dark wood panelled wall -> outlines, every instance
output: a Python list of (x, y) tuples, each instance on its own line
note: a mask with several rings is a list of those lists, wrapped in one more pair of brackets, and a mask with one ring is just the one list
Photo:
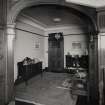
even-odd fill
[(4, 47), (5, 49), (4, 38), (4, 30), (2, 29), (0, 29), (0, 104), (3, 105), (3, 104), (5, 100), (5, 81), (6, 67), (6, 63), (5, 55), (5, 51)]
[(0, 0), (0, 105), (4, 105), (4, 104), (6, 100), (6, 77), (5, 79), (6, 75), (6, 38), (5, 34), (6, 26), (5, 26), (7, 21), (6, 20), (6, 6), (7, 8), (6, 3), (7, 5), (6, 0)]

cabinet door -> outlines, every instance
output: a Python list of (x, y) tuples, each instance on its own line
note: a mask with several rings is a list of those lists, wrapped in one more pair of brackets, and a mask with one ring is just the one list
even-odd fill
[(72, 56), (68, 55), (66, 55), (66, 67), (73, 67), (73, 60)]

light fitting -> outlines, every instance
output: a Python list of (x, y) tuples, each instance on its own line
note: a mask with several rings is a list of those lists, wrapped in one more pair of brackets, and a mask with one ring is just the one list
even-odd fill
[(55, 37), (57, 40), (60, 39), (60, 35), (61, 34), (57, 33), (56, 32)]
[(53, 21), (56, 22), (60, 22), (61, 20), (61, 18), (54, 18)]

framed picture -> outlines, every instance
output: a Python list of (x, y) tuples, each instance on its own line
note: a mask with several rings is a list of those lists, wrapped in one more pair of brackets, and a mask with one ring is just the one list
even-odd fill
[(81, 42), (77, 42), (75, 41), (73, 42), (72, 43), (72, 48), (75, 49), (81, 49), (82, 45), (81, 47)]
[(39, 48), (39, 44), (37, 44), (36, 43), (35, 48)]
[(35, 44), (35, 48), (39, 48), (40, 46), (40, 45), (39, 41), (36, 41)]

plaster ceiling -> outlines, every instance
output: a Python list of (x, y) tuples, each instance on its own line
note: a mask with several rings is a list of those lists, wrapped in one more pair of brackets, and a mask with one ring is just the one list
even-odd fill
[[(53, 5), (42, 5), (38, 6), (34, 6), (29, 8), (24, 9), (21, 13), (22, 16), (24, 13), (24, 16), (29, 17), (30, 17), (30, 19), (34, 20), (38, 20), (36, 21), (44, 26), (49, 27), (64, 26), (71, 26), (69, 25), (74, 26), (82, 25), (83, 27), (84, 23), (83, 20), (75, 15), (70, 11), (68, 10), (70, 9), (61, 6)], [(54, 19), (57, 20), (59, 21), (54, 21)]]
[(105, 0), (65, 0), (66, 2), (73, 3), (81, 5), (88, 6), (96, 8), (104, 7), (105, 5)]

